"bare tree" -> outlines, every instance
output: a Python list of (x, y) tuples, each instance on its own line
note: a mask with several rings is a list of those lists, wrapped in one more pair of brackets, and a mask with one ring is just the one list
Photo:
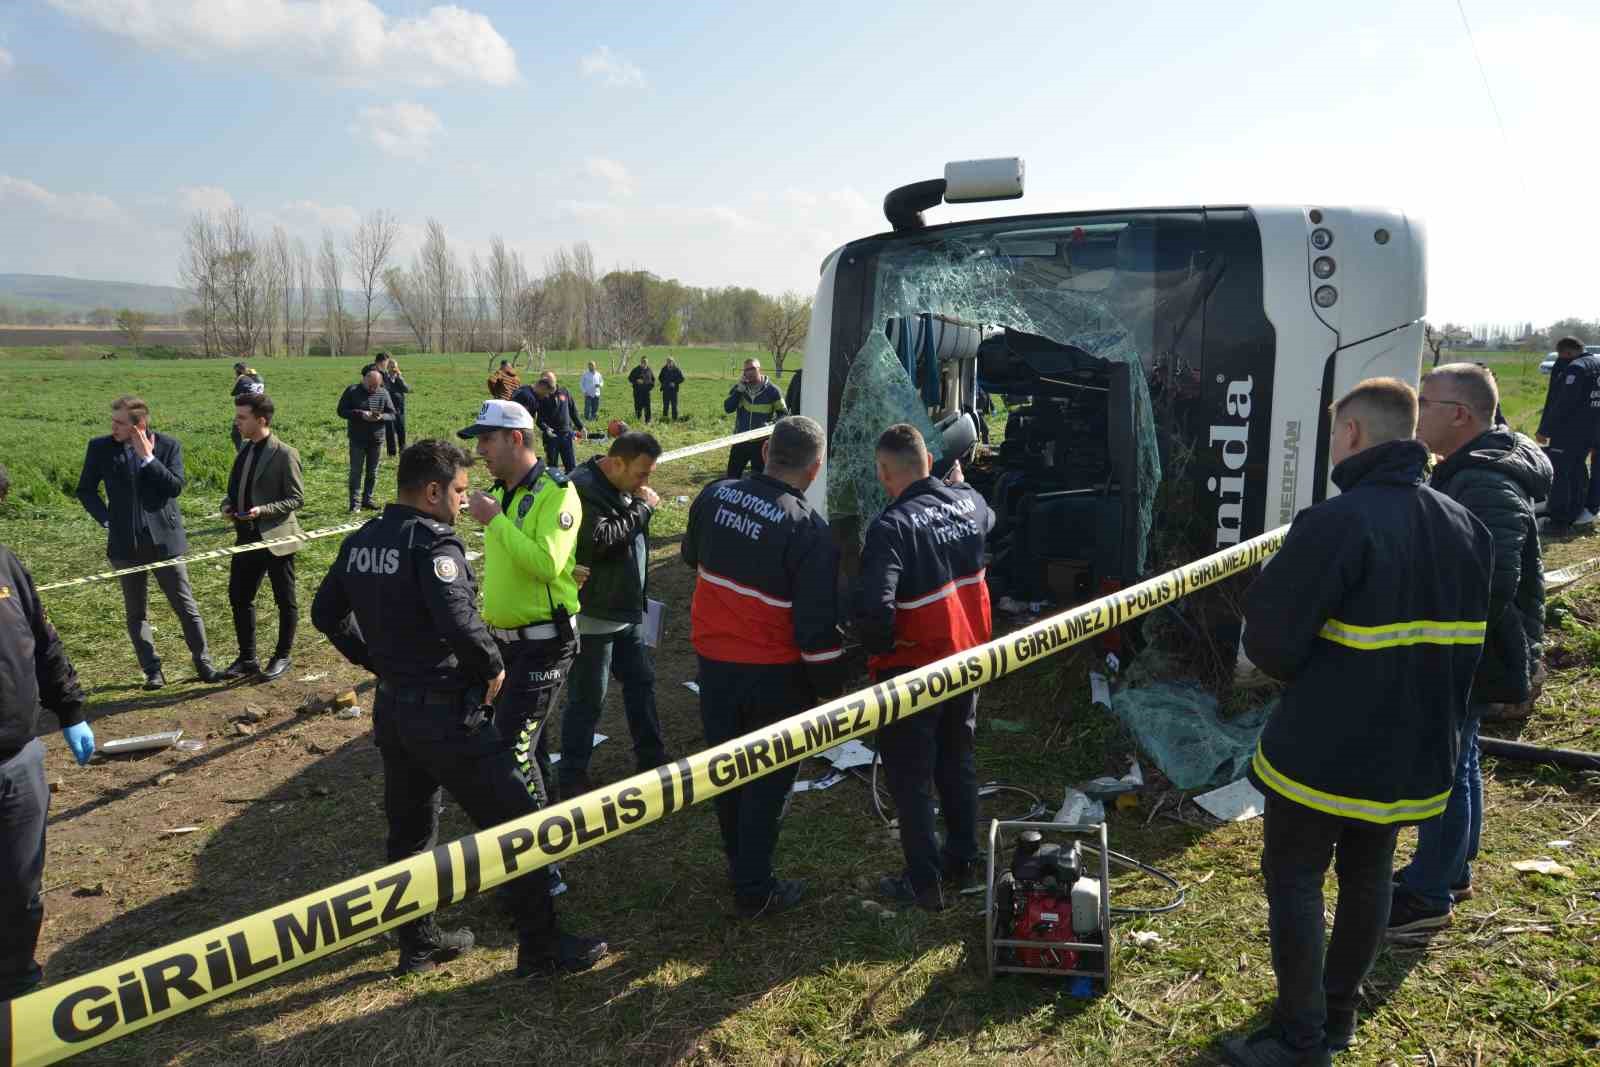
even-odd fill
[(344, 296), (342, 286), (342, 261), (331, 231), (325, 229), (318, 259), (319, 276), (322, 284), (325, 316), (325, 329), (328, 335), (331, 355), (338, 356), (344, 354), (348, 347), (349, 337), (349, 325), (344, 308)]
[(496, 234), (491, 239), (490, 258), (488, 268), (496, 321), (496, 351), (503, 351), (507, 346), (506, 334), (508, 324), (514, 324), (517, 317), (517, 301), (525, 282), (520, 258), (515, 252), (508, 249), (503, 238)]
[(384, 275), (398, 237), (398, 223), (395, 217), (382, 208), (373, 212), (361, 221), (347, 243), (351, 266), (364, 298), (364, 319), (363, 354), (370, 353), (372, 325), (381, 313), (380, 301), (384, 290)]
[[(479, 350), (480, 332), (487, 332), (491, 322), (491, 306), (494, 296), (494, 284), (491, 267), (486, 267), (475, 251), (471, 254), (469, 271), (472, 288), (472, 300), (466, 317), (468, 322), (464, 351), (474, 352)], [(490, 347), (485, 340), (484, 348)]]
[(538, 370), (543, 370), (555, 320), (553, 315), (555, 308), (551, 287), (545, 279), (538, 279), (524, 284), (519, 290), (515, 302), (515, 323), (521, 337), (521, 344), (526, 347), (532, 360), (536, 360)]
[(219, 304), (222, 344), (226, 352), (239, 358), (249, 358), (257, 353), (266, 327), (270, 309), (267, 290), (267, 270), (258, 239), (250, 227), (243, 208), (236, 206), (222, 213), (216, 225), (220, 298)]
[(759, 325), (764, 344), (772, 356), (776, 377), (781, 379), (786, 358), (805, 343), (812, 311), (812, 299), (790, 290), (777, 299), (768, 301), (760, 316)]
[(220, 309), (221, 298), (219, 260), (220, 256), (218, 230), (215, 219), (210, 213), (200, 212), (192, 216), (184, 232), (184, 251), (179, 267), (179, 279), (194, 295), (196, 301), (195, 316), (202, 331), (202, 344), (207, 357), (220, 352)]
[(581, 301), (583, 330), (582, 347), (594, 347), (602, 332), (601, 320), (608, 310), (600, 307), (608, 298), (600, 287), (592, 249), (585, 240), (574, 243), (571, 254), (571, 268), (577, 294)]
[(299, 295), (299, 325), (298, 352), (302, 357), (307, 355), (309, 347), (309, 330), (311, 310), (313, 300), (314, 260), (302, 238), (295, 238), (294, 254)]
[(428, 298), (428, 292), (418, 269), (409, 271), (401, 267), (392, 267), (385, 272), (384, 279), (385, 291), (388, 299), (410, 331), (423, 351), (431, 351), (430, 336), (436, 317)]
[(272, 316), (279, 324), (280, 338), (284, 355), (292, 354), (292, 293), (294, 286), (294, 262), (288, 236), (282, 226), (275, 226), (268, 250), (270, 273), (273, 280), (274, 308)]
[(429, 218), (426, 223), (424, 242), (414, 268), (427, 292), (428, 303), (436, 319), (439, 351), (446, 351), (461, 306), (456, 302), (465, 286), (457, 259), (449, 246), (443, 225), (438, 220)]
[(607, 274), (597, 285), (598, 298), (593, 301), (597, 331), (601, 340), (611, 352), (611, 369), (614, 374), (624, 373), (647, 341), (651, 320), (648, 297), (648, 275), (643, 270), (619, 270)]

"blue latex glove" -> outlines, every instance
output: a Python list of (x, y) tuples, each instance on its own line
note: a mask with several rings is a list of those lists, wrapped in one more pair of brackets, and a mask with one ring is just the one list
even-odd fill
[(86, 722), (79, 722), (63, 728), (62, 733), (79, 765), (86, 765), (95, 750), (95, 738), (92, 730)]

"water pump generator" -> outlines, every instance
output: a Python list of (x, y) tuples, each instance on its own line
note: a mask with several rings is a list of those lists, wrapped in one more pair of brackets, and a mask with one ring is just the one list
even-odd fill
[[(1099, 983), (1100, 993), (1109, 988), (1111, 957), (1109, 888), (1109, 856), (1105, 824), (1074, 825), (1044, 822), (994, 820), (989, 835), (986, 940), (988, 975), (1015, 973), (1066, 977)], [(1018, 834), (1008, 860), (999, 858), (1001, 831)], [(1046, 835), (1071, 837), (1070, 842), (1046, 841)]]

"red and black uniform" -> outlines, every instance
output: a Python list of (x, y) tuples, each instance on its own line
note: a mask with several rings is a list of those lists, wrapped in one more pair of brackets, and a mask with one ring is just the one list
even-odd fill
[[(837, 554), (826, 522), (807, 504), (802, 491), (765, 474), (737, 481), (717, 481), (704, 488), (693, 504), (680, 554), (698, 573), (692, 601), (692, 641), (699, 658), (700, 703), (707, 744), (717, 744), (776, 721), (834, 695), (842, 683), (842, 642), (837, 626)], [(715, 798), (737, 896), (752, 901), (764, 900), (775, 884), (771, 863), (779, 814), (797, 769), (791, 766)]]
[[(985, 543), (995, 519), (980, 493), (965, 484), (948, 485), (930, 476), (908, 486), (868, 528), (853, 614), (875, 681), (987, 642), (993, 630), (985, 570)], [(939, 889), (942, 879), (976, 860), (977, 774), (974, 748), (977, 694), (974, 690), (879, 730), (878, 746), (899, 817), (907, 880), (918, 895)], [(934, 831), (934, 788), (946, 819), (947, 833), (942, 855)]]

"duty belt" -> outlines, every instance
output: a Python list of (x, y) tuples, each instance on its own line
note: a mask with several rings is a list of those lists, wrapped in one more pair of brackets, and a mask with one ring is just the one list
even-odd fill
[(430, 708), (443, 708), (453, 710), (460, 707), (466, 695), (466, 690), (446, 690), (411, 684), (398, 683), (380, 680), (377, 688), (379, 695), (401, 704), (418, 704)]
[[(561, 636), (560, 630), (554, 621), (534, 624), (512, 629), (489, 627), (490, 634), (498, 641), (505, 643), (528, 640), (550, 640)], [(575, 632), (575, 623), (568, 623), (568, 634)]]

